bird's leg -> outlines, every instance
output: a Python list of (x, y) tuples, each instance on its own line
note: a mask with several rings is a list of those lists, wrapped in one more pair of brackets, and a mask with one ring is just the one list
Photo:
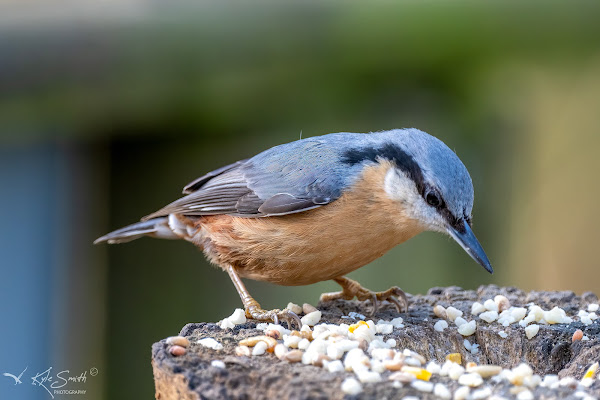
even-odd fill
[(261, 321), (272, 321), (277, 325), (281, 319), (287, 322), (290, 329), (292, 328), (292, 321), (296, 323), (299, 329), (302, 325), (300, 318), (293, 312), (286, 309), (282, 310), (276, 309), (267, 311), (261, 308), (260, 304), (250, 295), (242, 281), (232, 265), (227, 265), (226, 269), (244, 305), (246, 317)]
[(373, 306), (373, 314), (375, 314), (379, 307), (379, 302), (386, 300), (394, 304), (399, 313), (404, 309), (408, 310), (408, 302), (405, 293), (399, 288), (395, 286), (383, 292), (374, 292), (363, 287), (356, 281), (343, 276), (332, 279), (342, 287), (342, 291), (338, 292), (324, 293), (321, 295), (320, 300), (324, 302), (339, 299), (350, 300), (355, 297), (360, 301), (372, 300)]

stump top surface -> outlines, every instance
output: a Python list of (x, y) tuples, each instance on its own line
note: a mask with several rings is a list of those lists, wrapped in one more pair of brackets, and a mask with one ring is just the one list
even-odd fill
[[(540, 325), (539, 333), (530, 339), (526, 337), (523, 327), (513, 324), (505, 327), (495, 322), (489, 324), (470, 313), (474, 301), (482, 302), (499, 294), (506, 296), (513, 306), (526, 307), (531, 302), (547, 310), (557, 306), (565, 310), (568, 316), (575, 316), (590, 303), (598, 303), (598, 299), (592, 292), (577, 296), (572, 292), (524, 292), (513, 287), (500, 288), (494, 285), (480, 287), (477, 291), (461, 289), (457, 287), (433, 288), (425, 295), (408, 295), (410, 304), (408, 313), (399, 313), (390, 305), (384, 304), (375, 316), (368, 316), (369, 305), (361, 302), (338, 300), (316, 306), (323, 314), (320, 323), (349, 324), (356, 322), (347, 317), (352, 311), (363, 314), (374, 321), (391, 320), (399, 316), (404, 319), (404, 328), (396, 328), (389, 334), (381, 335), (386, 339), (396, 339), (396, 350), (409, 349), (441, 364), (449, 353), (461, 353), (463, 363), (491, 364), (512, 368), (523, 362), (528, 364), (537, 375), (558, 374), (561, 378), (569, 376), (580, 379), (591, 364), (600, 360), (600, 318), (589, 325), (576, 321), (569, 324)], [(165, 339), (152, 346), (152, 359), (158, 398), (213, 399), (325, 399), (358, 398), (362, 399), (399, 398), (406, 396), (416, 396), (421, 399), (436, 398), (432, 393), (421, 392), (407, 384), (398, 389), (387, 378), (390, 372), (383, 372), (383, 382), (363, 384), (363, 392), (355, 396), (344, 395), (340, 386), (344, 379), (355, 374), (351, 372), (331, 373), (320, 367), (282, 361), (270, 353), (260, 356), (247, 357), (235, 355), (235, 349), (241, 339), (264, 334), (257, 326), (257, 322), (251, 320), (232, 329), (222, 329), (215, 323), (188, 323), (179, 334), (188, 338), (191, 343), (186, 354), (179, 357), (171, 356)], [(464, 319), (477, 321), (476, 333), (466, 338), (459, 334), (453, 323), (443, 332), (436, 331), (433, 326), (439, 319), (433, 313), (433, 306), (440, 304), (445, 307), (452, 306), (462, 311)], [(538, 386), (533, 391), (535, 398), (575, 398), (576, 389), (565, 387), (551, 389)], [(495, 394), (515, 399), (513, 385), (506, 381), (494, 383), (486, 379), (485, 386), (489, 386)], [(209, 336), (223, 345), (223, 350), (208, 349), (196, 342)], [(430, 382), (443, 383), (453, 392), (460, 386), (450, 378), (433, 375)], [(586, 393), (600, 399), (600, 382), (596, 379)], [(464, 347), (464, 339), (480, 346), (478, 354), (473, 354)], [(572, 342), (572, 336), (580, 328), (590, 340)], [(211, 366), (212, 360), (224, 361), (226, 369)], [(497, 334), (503, 330), (508, 336), (503, 338)]]

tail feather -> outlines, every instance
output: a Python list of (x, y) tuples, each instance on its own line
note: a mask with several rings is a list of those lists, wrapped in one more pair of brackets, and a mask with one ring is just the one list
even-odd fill
[(145, 236), (166, 239), (180, 239), (169, 227), (167, 217), (161, 217), (135, 223), (109, 233), (95, 240), (94, 244), (106, 242), (109, 244), (125, 243), (139, 238)]

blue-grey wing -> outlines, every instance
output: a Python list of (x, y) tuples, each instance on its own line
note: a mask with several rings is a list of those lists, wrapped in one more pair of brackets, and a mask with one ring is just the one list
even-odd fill
[(316, 138), (302, 140), (274, 147), (250, 159), (241, 161), (216, 170), (190, 183), (184, 190), (188, 195), (175, 201), (158, 211), (144, 218), (148, 219), (173, 213), (188, 215), (212, 215), (225, 214), (237, 216), (257, 217), (283, 215), (299, 212), (322, 206), (336, 200), (351, 181), (352, 168), (340, 162), (340, 144), (336, 140)]

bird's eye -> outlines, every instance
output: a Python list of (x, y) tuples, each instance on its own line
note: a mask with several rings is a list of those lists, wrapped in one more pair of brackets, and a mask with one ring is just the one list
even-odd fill
[(428, 204), (433, 207), (437, 208), (441, 207), (443, 203), (441, 198), (435, 191), (431, 190), (430, 190), (426, 192), (425, 198)]

